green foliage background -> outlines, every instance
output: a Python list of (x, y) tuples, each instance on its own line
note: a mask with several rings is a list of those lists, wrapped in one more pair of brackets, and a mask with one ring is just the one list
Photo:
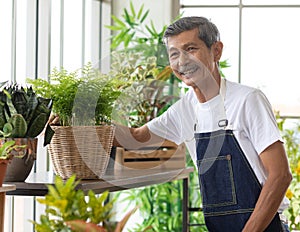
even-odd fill
[(293, 179), (288, 190), (286, 194), (287, 197), (290, 201), (290, 205), (288, 209), (283, 212), (287, 217), (289, 221), (289, 226), (291, 231), (294, 230), (300, 230), (300, 124), (299, 120), (290, 120), (280, 117), (279, 113), (277, 113), (277, 121), (283, 137), (287, 154), (289, 160), (290, 168), (292, 173)]
[(66, 222), (78, 219), (98, 224), (108, 220), (112, 215), (111, 209), (112, 209), (114, 201), (106, 201), (109, 192), (107, 191), (100, 195), (96, 195), (93, 191), (89, 191), (86, 198), (85, 193), (81, 190), (77, 190), (76, 187), (80, 181), (76, 181), (76, 176), (74, 175), (66, 181), (64, 181), (58, 176), (56, 176), (54, 185), (48, 185), (48, 194), (43, 198), (36, 199), (38, 202), (46, 206), (45, 213), (40, 216), (40, 222), (32, 221), (37, 232), (53, 232), (51, 231), (69, 232), (73, 231), (67, 226)]

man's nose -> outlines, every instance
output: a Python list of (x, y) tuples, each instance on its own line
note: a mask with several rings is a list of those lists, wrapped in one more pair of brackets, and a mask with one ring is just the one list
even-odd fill
[(184, 51), (182, 51), (179, 53), (178, 64), (178, 65), (183, 66), (181, 65), (185, 65), (189, 59), (188, 58), (188, 53)]

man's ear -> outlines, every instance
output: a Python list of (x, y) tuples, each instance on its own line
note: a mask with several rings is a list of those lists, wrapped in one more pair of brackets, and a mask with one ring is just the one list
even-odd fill
[(219, 61), (222, 55), (223, 47), (223, 43), (220, 41), (216, 41), (218, 42), (215, 42), (212, 46), (214, 56), (214, 60), (215, 62)]

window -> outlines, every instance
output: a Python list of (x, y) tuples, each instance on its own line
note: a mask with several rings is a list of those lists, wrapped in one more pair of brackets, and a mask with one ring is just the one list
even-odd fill
[(216, 24), (220, 31), (221, 35), (221, 39), (224, 43), (223, 60), (227, 60), (231, 67), (224, 70), (225, 75), (227, 79), (240, 82), (263, 90), (269, 99), (275, 110), (280, 111), (280, 115), (291, 117), (300, 117), (300, 96), (298, 88), (300, 85), (300, 77), (296, 70), (298, 66), (299, 60), (298, 55), (300, 51), (300, 46), (297, 42), (300, 38), (300, 33), (297, 29), (300, 18), (300, 2), (297, 0), (235, 0), (225, 1), (219, 0), (207, 1), (181, 0), (181, 11), (185, 17), (194, 15), (207, 17)]
[(26, 0), (22, 1), (12, 0), (10, 1), (0, 1), (0, 29), (1, 35), (0, 52), (1, 81), (9, 80), (24, 83), (27, 77), (35, 78), (38, 77), (47, 78), (50, 71), (55, 67), (59, 67), (63, 66), (68, 70), (78, 69), (88, 62), (91, 62), (96, 65), (107, 53), (107, 46), (101, 47), (107, 43), (110, 33), (104, 26), (110, 23), (110, 6), (108, 2), (104, 3), (99, 0), (95, 0), (75, 1), (71, 0), (57, 1), (46, 1)]
[[(25, 83), (26, 78), (42, 78), (47, 79), (51, 70), (55, 67), (59, 68), (62, 66), (69, 71), (73, 71), (81, 67), (88, 62), (92, 62), (93, 65), (98, 67), (107, 56), (109, 49), (109, 41), (110, 31), (103, 26), (110, 24), (110, 1), (92, 0), (75, 0), (52, 1), (24, 0), (8, 0), (6, 1), (0, 1), (0, 32), (1, 36), (0, 43), (0, 67), (1, 71), (0, 82), (7, 81), (12, 81), (21, 84)], [(38, 220), (39, 216), (44, 210), (40, 204), (36, 204), (35, 198), (31, 197), (15, 197), (7, 196), (4, 231), (33, 231), (33, 224), (28, 220)], [(34, 171), (45, 171), (51, 169), (50, 162), (46, 154), (46, 150), (39, 141), (38, 146), (38, 154), (35, 166)]]

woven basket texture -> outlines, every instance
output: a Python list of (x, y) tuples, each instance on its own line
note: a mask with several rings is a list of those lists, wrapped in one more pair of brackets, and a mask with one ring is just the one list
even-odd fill
[(53, 126), (52, 128), (55, 132), (50, 144), (48, 146), (48, 150), (52, 161), (55, 174), (59, 175), (61, 178), (66, 179), (70, 178), (75, 173), (77, 179), (100, 179), (105, 174), (108, 164), (110, 158), (110, 154), (112, 146), (115, 128), (114, 126), (106, 126), (72, 126), (68, 127), (62, 126)]

